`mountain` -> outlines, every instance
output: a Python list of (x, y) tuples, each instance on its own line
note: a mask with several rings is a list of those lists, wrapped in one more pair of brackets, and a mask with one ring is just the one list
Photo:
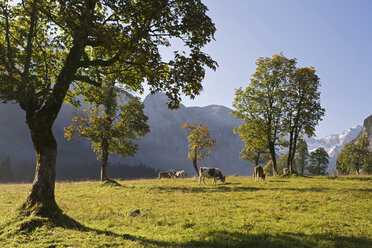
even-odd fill
[(178, 110), (169, 110), (166, 105), (167, 98), (163, 93), (158, 93), (154, 95), (149, 95), (144, 99), (145, 113), (149, 118), (148, 122), (151, 132), (140, 140), (138, 153), (134, 157), (125, 159), (131, 163), (142, 163), (155, 168), (164, 169), (186, 170), (189, 175), (193, 175), (194, 171), (191, 160), (187, 160), (188, 146), (187, 140), (188, 132), (181, 127), (186, 123), (191, 123), (199, 121), (202, 125), (206, 125), (211, 133), (211, 137), (216, 140), (216, 146), (212, 153), (200, 163), (201, 166), (218, 167), (227, 175), (232, 174), (246, 175), (251, 173), (253, 169), (247, 162), (239, 159), (240, 155), (239, 151), (243, 148), (243, 144), (239, 136), (233, 133), (234, 128), (240, 125), (240, 121), (234, 118), (231, 113), (231, 109), (218, 105), (212, 105), (204, 107), (186, 107), (181, 104)]
[[(239, 159), (239, 151), (243, 146), (240, 137), (233, 133), (233, 128), (239, 125), (240, 121), (232, 117), (231, 109), (223, 106), (213, 105), (205, 107), (186, 107), (181, 104), (178, 110), (169, 110), (166, 105), (167, 98), (163, 93), (148, 95), (144, 101), (145, 112), (149, 117), (148, 122), (152, 131), (139, 142), (139, 149), (135, 157), (127, 158), (121, 158), (117, 156), (110, 157), (109, 163), (137, 165), (142, 164), (157, 169), (167, 169), (186, 170), (190, 176), (194, 174), (192, 162), (187, 159), (188, 147), (186, 130), (182, 129), (182, 125), (186, 122), (190, 123), (200, 121), (202, 125), (207, 125), (211, 133), (212, 138), (216, 139), (216, 146), (209, 157), (203, 160), (200, 165), (205, 166), (218, 167), (227, 175), (236, 173), (240, 175), (246, 175), (251, 173), (252, 167), (246, 162)], [(9, 156), (12, 162), (12, 168), (18, 179), (26, 181), (32, 180), (35, 167), (35, 155), (29, 132), (25, 122), (25, 113), (17, 104), (0, 104), (0, 162)], [(98, 178), (100, 165), (90, 147), (89, 141), (82, 139), (67, 141), (64, 137), (64, 127), (70, 125), (72, 116), (75, 111), (70, 105), (64, 105), (61, 110), (53, 127), (53, 131), (58, 145), (57, 168), (56, 166), (57, 179), (62, 180)], [(123, 170), (111, 170), (109, 165), (108, 170), (109, 176), (122, 178), (125, 176), (113, 174), (119, 171), (123, 174)]]
[[(19, 180), (28, 181), (32, 180), (35, 167), (35, 154), (29, 131), (25, 122), (25, 112), (16, 104), (0, 104), (0, 162), (9, 156), (12, 163), (13, 170)], [(74, 109), (69, 105), (64, 105), (59, 114), (53, 127), (53, 132), (57, 142), (58, 148), (57, 165), (56, 169), (57, 179), (92, 178), (94, 175), (99, 173), (99, 165), (95, 158), (95, 154), (91, 151), (89, 142), (85, 140), (75, 140), (71, 142), (67, 141), (64, 137), (64, 128), (70, 124)]]
[(307, 141), (308, 145), (309, 152), (313, 151), (319, 147), (323, 147), (327, 152), (329, 156), (329, 163), (327, 171), (332, 171), (336, 164), (337, 158), (341, 150), (345, 145), (353, 140), (359, 135), (362, 130), (362, 126), (356, 125), (346, 130), (345, 130), (338, 134), (330, 134), (323, 138), (312, 138), (304, 139)]
[[(191, 161), (187, 159), (188, 150), (187, 131), (182, 128), (182, 124), (200, 121), (201, 125), (206, 125), (210, 131), (212, 138), (216, 140), (216, 146), (209, 156), (198, 165), (220, 168), (224, 174), (250, 175), (253, 170), (252, 164), (241, 160), (239, 151), (244, 147), (239, 135), (233, 133), (233, 129), (240, 125), (241, 121), (233, 117), (229, 108), (218, 105), (212, 105), (204, 107), (186, 107), (181, 104), (178, 110), (169, 110), (166, 105), (167, 97), (161, 93), (146, 96), (144, 101), (145, 113), (149, 118), (148, 122), (151, 131), (139, 141), (139, 148), (137, 153), (134, 157), (124, 158), (117, 156), (110, 156), (109, 164), (144, 165), (156, 169), (166, 169), (185, 170), (190, 176), (195, 173)], [(21, 180), (32, 180), (35, 167), (35, 156), (29, 132), (25, 123), (25, 115), (18, 105), (12, 104), (0, 104), (0, 163), (9, 156), (12, 163), (12, 169), (17, 178)], [(91, 149), (89, 141), (82, 139), (67, 141), (64, 137), (64, 127), (70, 125), (72, 116), (75, 111), (70, 105), (64, 105), (61, 110), (55, 123), (53, 130), (58, 145), (57, 168), (57, 179), (61, 180), (82, 179), (97, 179), (99, 175), (100, 165)], [(372, 137), (372, 115), (364, 121), (364, 127), (355, 126), (338, 134), (332, 134), (322, 138), (313, 138), (307, 139), (309, 150), (314, 150), (319, 147), (324, 147), (330, 156), (330, 163), (328, 168), (329, 172), (334, 168), (338, 154), (345, 144), (355, 139), (361, 131), (368, 133), (371, 141)], [(126, 169), (120, 169), (109, 165), (108, 170), (109, 176), (116, 178), (127, 178)]]

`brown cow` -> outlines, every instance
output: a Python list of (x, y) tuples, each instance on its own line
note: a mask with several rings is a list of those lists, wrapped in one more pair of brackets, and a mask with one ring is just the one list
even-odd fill
[(264, 181), (265, 181), (265, 176), (263, 168), (261, 166), (257, 165), (254, 169), (254, 177), (257, 183), (258, 182), (259, 182), (260, 179)]

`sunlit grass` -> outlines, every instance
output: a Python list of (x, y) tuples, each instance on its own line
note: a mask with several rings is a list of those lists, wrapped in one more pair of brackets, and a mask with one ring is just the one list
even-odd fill
[[(289, 178), (269, 177), (266, 182), (255, 183), (253, 178), (241, 177), (229, 177), (225, 184), (212, 185), (211, 179), (204, 185), (198, 185), (196, 179), (164, 179), (120, 181), (121, 187), (102, 186), (100, 182), (61, 182), (56, 184), (56, 199), (65, 215), (53, 221), (31, 216), (26, 219), (17, 218), (17, 209), (26, 198), (30, 185), (22, 184), (0, 185), (0, 247), (372, 247), (372, 177), (342, 177), (333, 179), (324, 177), (304, 178)], [(140, 209), (140, 214), (131, 216), (130, 212)]]

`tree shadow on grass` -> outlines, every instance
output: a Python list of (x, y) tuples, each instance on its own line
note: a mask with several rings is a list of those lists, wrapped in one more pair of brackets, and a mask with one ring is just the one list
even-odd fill
[(351, 188), (344, 188), (346, 189), (342, 189), (342, 191), (350, 191), (361, 192), (365, 192), (367, 193), (372, 192), (372, 189), (370, 188), (357, 188), (359, 189)]
[(372, 240), (364, 239), (353, 237), (341, 236), (330, 234), (321, 234), (308, 235), (301, 233), (285, 233), (276, 235), (264, 234), (254, 234), (235, 232), (230, 232), (222, 230), (224, 231), (216, 231), (208, 233), (200, 237), (196, 240), (192, 240), (174, 247), (180, 247), (184, 248), (189, 247), (214, 247), (218, 248), (231, 247), (263, 247), (267, 248), (288, 247), (360, 247), (371, 247), (372, 243)]
[(136, 237), (136, 240), (140, 241), (145, 247), (166, 247), (189, 248), (211, 248), (209, 247), (218, 248), (247, 248), (251, 247), (258, 248), (296, 248), (300, 247), (304, 248), (325, 247), (344, 247), (342, 248), (353, 247), (357, 248), (364, 247), (371, 247), (372, 243), (372, 239), (365, 239), (361, 238), (335, 235), (330, 233), (307, 235), (303, 233), (284, 233), (276, 235), (264, 234), (255, 234), (236, 232), (231, 232), (223, 230), (219, 231), (213, 231), (200, 235), (192, 240), (181, 242), (161, 241), (148, 239), (143, 237)]
[(164, 192), (168, 192), (181, 191), (184, 193), (198, 193), (225, 192), (245, 192), (268, 191), (285, 191), (306, 192), (323, 192), (328, 191), (331, 189), (329, 188), (313, 187), (303, 188), (291, 188), (287, 187), (283, 188), (271, 188), (247, 187), (243, 186), (237, 187), (238, 186), (233, 187), (229, 187), (222, 185), (218, 186), (208, 187), (205, 186), (195, 187), (152, 187), (151, 190), (155, 190)]
[(39, 227), (46, 226), (50, 228), (57, 227), (74, 230), (80, 232), (93, 232), (99, 235), (103, 235), (124, 241), (133, 241), (138, 242), (145, 247), (179, 247), (177, 248), (206, 247), (224, 248), (233, 247), (264, 247), (268, 248), (289, 247), (352, 247), (372, 247), (372, 240), (355, 237), (343, 236), (335, 235), (331, 233), (307, 235), (303, 233), (284, 233), (275, 235), (265, 234), (252, 234), (242, 230), (242, 232), (230, 232), (226, 230), (218, 230), (200, 234), (193, 239), (178, 242), (155, 240), (144, 237), (127, 234), (119, 234), (105, 230), (100, 230), (84, 226), (84, 225), (64, 214), (60, 214), (52, 219), (33, 217), (25, 220), (18, 225), (19, 229), (18, 232), (25, 233), (31, 233)]
[(354, 176), (356, 177), (338, 177), (337, 179), (345, 180), (349, 180), (364, 181), (372, 181), (372, 177)]
[(287, 180), (270, 180), (267, 182), (290, 182)]
[[(115, 236), (115, 234), (109, 231), (103, 231), (87, 227), (68, 216), (62, 213), (58, 213), (52, 218), (48, 218), (36, 216), (31, 216), (17, 215), (11, 220), (7, 223), (0, 227), (0, 234), (3, 233), (8, 232), (9, 235), (14, 234), (22, 234), (31, 233), (38, 228), (45, 226), (49, 228), (62, 227), (60, 228), (75, 230), (85, 232), (95, 232), (98, 234), (102, 234), (111, 235)], [(116, 236), (121, 236), (120, 234)]]

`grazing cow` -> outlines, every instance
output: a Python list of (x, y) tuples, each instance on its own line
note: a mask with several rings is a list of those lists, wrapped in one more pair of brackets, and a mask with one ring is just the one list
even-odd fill
[(177, 171), (175, 175), (176, 178), (186, 178), (187, 176), (187, 175), (184, 170), (180, 171)]
[(262, 167), (258, 165), (254, 168), (254, 176), (256, 180), (257, 183), (260, 179), (264, 181), (265, 179), (265, 175)]
[(176, 172), (173, 170), (170, 170), (166, 171), (160, 171), (158, 175), (158, 177), (159, 179), (164, 178), (174, 178), (176, 176)]
[(224, 183), (225, 181), (225, 176), (223, 176), (222, 172), (217, 168), (200, 167), (199, 170), (199, 184), (201, 184), (201, 182), (202, 178), (205, 185), (205, 179), (203, 178), (214, 178), (213, 184), (216, 184), (216, 181), (219, 180)]

